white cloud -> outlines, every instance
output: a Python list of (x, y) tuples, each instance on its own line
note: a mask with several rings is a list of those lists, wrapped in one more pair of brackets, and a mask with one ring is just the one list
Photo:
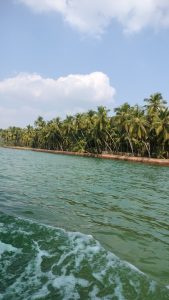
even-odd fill
[(110, 25), (113, 19), (118, 21), (123, 27), (125, 31), (130, 32), (135, 32), (139, 31), (145, 27), (153, 27), (157, 28), (165, 27), (169, 27), (169, 0), (16, 0), (19, 2), (25, 4), (36, 12), (47, 12), (54, 11), (61, 14), (64, 20), (72, 26), (83, 32), (99, 35), (103, 33), (107, 26)]
[(61, 77), (57, 79), (48, 78), (44, 78), (37, 74), (20, 74), (14, 77), (5, 79), (0, 82), (0, 128), (12, 125), (23, 126), (36, 119), (39, 114), (46, 118), (50, 118), (58, 116), (64, 116), (69, 112), (74, 113), (91, 109), (95, 109), (98, 105), (103, 105), (111, 107), (113, 103), (115, 94), (115, 89), (110, 84), (109, 78), (103, 72), (95, 72), (87, 75), (70, 75), (66, 77)]

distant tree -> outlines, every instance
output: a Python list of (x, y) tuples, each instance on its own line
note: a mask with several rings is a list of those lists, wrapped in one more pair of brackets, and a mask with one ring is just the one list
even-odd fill
[(156, 93), (145, 99), (145, 106), (141, 107), (137, 105), (132, 106), (126, 102), (120, 106), (114, 109), (115, 114), (109, 117), (109, 111), (105, 106), (100, 106), (96, 110), (90, 110), (85, 113), (79, 113), (74, 116), (69, 115), (63, 120), (57, 117), (47, 122), (40, 115), (32, 126), (28, 125), (26, 128), (12, 127), (5, 129), (0, 129), (0, 142), (7, 145), (21, 146), (68, 151), (90, 152), (95, 153), (102, 153), (103, 151), (116, 153), (123, 152), (132, 155), (162, 157), (169, 157), (169, 110), (166, 105), (166, 102), (160, 93)]

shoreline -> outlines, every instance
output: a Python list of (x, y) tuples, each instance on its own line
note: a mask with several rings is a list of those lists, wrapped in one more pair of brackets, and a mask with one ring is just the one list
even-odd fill
[(54, 154), (66, 155), (75, 156), (88, 157), (104, 159), (115, 160), (119, 160), (140, 163), (148, 164), (152, 165), (169, 166), (169, 159), (162, 159), (154, 158), (140, 157), (130, 156), (122, 155), (108, 154), (104, 154), (84, 153), (67, 151), (52, 150), (33, 148), (26, 147), (12, 146), (2, 146), (2, 148), (6, 148), (18, 150), (27, 150), (37, 152), (49, 153)]

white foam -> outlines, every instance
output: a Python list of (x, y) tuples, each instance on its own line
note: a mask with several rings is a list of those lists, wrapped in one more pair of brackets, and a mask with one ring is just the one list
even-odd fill
[(135, 282), (137, 281), (133, 282), (134, 281), (130, 279), (129, 282), (130, 284), (134, 289), (137, 295), (138, 294), (140, 293), (140, 282), (139, 281)]
[(149, 291), (149, 292), (154, 293), (156, 289), (156, 285), (157, 285), (155, 281), (153, 279), (151, 282), (150, 280)]
[(40, 289), (32, 296), (32, 300), (35, 300), (41, 298), (45, 299), (45, 298), (49, 293), (49, 289), (48, 291), (47, 285), (45, 285)]
[(1, 259), (2, 254), (6, 252), (14, 252), (14, 253), (22, 250), (19, 249), (14, 247), (10, 244), (6, 244), (0, 241), (0, 257)]
[(71, 274), (67, 276), (60, 276), (55, 279), (52, 284), (53, 286), (61, 291), (62, 291), (63, 297), (64, 295), (64, 300), (73, 299), (80, 299), (79, 293), (78, 293), (76, 289), (76, 285), (80, 285), (82, 287), (86, 287), (90, 284), (89, 283), (87, 280), (79, 278), (77, 278), (72, 274)]
[(123, 289), (121, 281), (119, 277), (117, 277), (115, 278), (116, 286), (114, 292), (114, 294), (117, 298), (119, 300), (125, 300), (125, 299), (123, 295)]
[[(12, 285), (8, 287), (7, 291), (6, 291), (8, 295), (11, 295), (14, 291), (18, 294), (19, 294), (24, 291), (24, 298), (27, 299), (27, 294), (30, 292), (28, 291), (27, 290), (27, 282), (24, 281), (26, 280), (22, 280), (27, 277), (29, 280), (29, 285), (35, 285), (39, 286), (41, 283), (41, 279), (42, 275), (41, 268), (42, 257), (47, 256), (45, 257), (49, 257), (50, 255), (47, 251), (43, 250), (40, 249), (38, 244), (37, 242), (33, 242), (35, 250), (36, 250), (37, 254), (36, 256), (32, 258), (32, 259), (25, 268), (24, 272), (20, 274), (20, 275)], [(15, 248), (18, 253), (18, 250), (19, 249)]]
[(92, 290), (89, 294), (90, 299), (98, 300), (102, 300), (101, 299), (100, 297), (97, 297), (97, 295), (99, 291), (98, 287), (95, 285)]
[(0, 293), (0, 300), (3, 300), (4, 296), (4, 294)]
[(125, 265), (126, 263), (126, 267), (127, 266), (132, 270), (135, 272), (139, 273), (141, 275), (145, 276), (145, 273), (144, 273), (135, 266), (132, 264), (128, 262), (124, 261), (123, 262)]
[[(59, 228), (44, 225), (40, 225), (44, 231), (44, 227), (51, 229), (46, 232), (45, 239), (41, 238), (40, 234), (34, 235), (32, 231), (32, 226), (26, 233), (24, 223), (7, 229), (12, 234), (14, 228), (14, 233), (20, 235), (24, 234), (32, 248), (32, 256), (23, 267), (16, 280), (7, 289), (5, 294), (9, 297), (16, 297), (22, 293), (24, 299), (30, 299), (30, 292), (33, 300), (40, 298), (50, 297), (51, 287), (58, 292), (60, 298), (65, 300), (74, 299), (80, 299), (80, 288), (89, 290), (88, 295), (88, 299), (93, 300), (111, 300), (115, 298), (119, 300), (125, 300), (126, 286), (128, 284), (137, 295), (141, 295), (142, 284), (146, 284), (147, 293), (154, 293), (156, 285), (146, 277), (147, 276), (130, 263), (123, 261), (111, 252), (107, 252), (101, 245), (101, 244), (92, 237), (78, 232), (67, 232)], [(6, 251), (14, 254), (21, 250), (9, 244), (5, 244), (0, 242), (0, 256)], [(89, 274), (84, 274), (83, 267), (89, 270)], [(104, 287), (104, 296), (98, 297), (99, 293), (102, 295), (102, 287)], [(106, 294), (106, 289), (110, 292)], [(16, 256), (12, 255), (13, 259)], [(83, 279), (83, 274), (85, 275)]]

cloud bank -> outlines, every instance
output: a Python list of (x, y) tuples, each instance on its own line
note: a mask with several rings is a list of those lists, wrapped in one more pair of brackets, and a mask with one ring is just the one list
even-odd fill
[(153, 27), (157, 29), (161, 28), (165, 28), (169, 27), (169, 0), (17, 0), (17, 1), (26, 5), (36, 12), (42, 13), (54, 11), (62, 15), (64, 21), (68, 23), (82, 32), (97, 35), (101, 35), (104, 31), (111, 23), (114, 20), (118, 21), (123, 27), (125, 32), (137, 32), (146, 27)]
[(32, 122), (40, 115), (47, 119), (50, 119), (57, 116), (63, 117), (67, 114), (72, 114), (85, 111), (89, 109), (94, 109), (101, 104), (111, 108), (114, 100), (115, 92), (116, 94), (115, 88), (110, 85), (109, 77), (101, 72), (95, 72), (87, 75), (69, 75), (66, 77), (61, 77), (57, 79), (49, 78), (44, 78), (37, 74), (18, 74), (17, 76), (0, 81), (0, 128), (4, 128), (10, 126), (24, 126)]

